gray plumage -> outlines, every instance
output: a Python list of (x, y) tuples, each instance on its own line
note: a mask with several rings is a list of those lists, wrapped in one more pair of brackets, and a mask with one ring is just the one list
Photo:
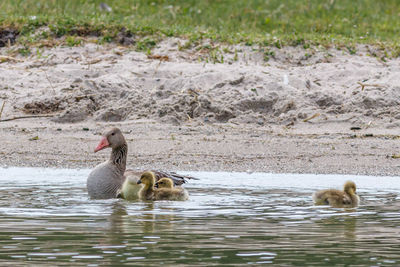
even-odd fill
[[(117, 197), (127, 176), (133, 178), (140, 179), (143, 171), (126, 170), (126, 166), (128, 147), (122, 132), (117, 128), (113, 128), (104, 135), (95, 150), (96, 152), (105, 148), (111, 147), (112, 149), (111, 155), (109, 160), (96, 166), (89, 175), (87, 181), (87, 188), (90, 199), (108, 199)], [(153, 171), (156, 177), (156, 181), (163, 177), (167, 177), (173, 180), (175, 185), (180, 185), (186, 182), (186, 179), (197, 179), (193, 177), (181, 175), (173, 172)]]
[(126, 163), (128, 148), (125, 140), (120, 130), (115, 128), (105, 134), (99, 145), (96, 149), (95, 152), (108, 147), (112, 148), (111, 156), (109, 160), (96, 166), (89, 175), (87, 182), (87, 189), (90, 198), (95, 199), (104, 199), (115, 198), (125, 179), (124, 175), (126, 167)]

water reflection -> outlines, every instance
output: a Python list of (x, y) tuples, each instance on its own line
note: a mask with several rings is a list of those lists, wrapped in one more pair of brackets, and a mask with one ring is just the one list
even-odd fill
[(119, 265), (129, 263), (152, 265), (199, 264), (205, 265), (238, 264), (264, 264), (312, 266), (331, 265), (398, 265), (400, 261), (398, 239), (400, 232), (399, 196), (400, 188), (397, 177), (350, 177), (357, 183), (362, 200), (360, 207), (352, 209), (336, 209), (324, 206), (313, 206), (311, 196), (312, 192), (317, 189), (332, 187), (340, 188), (348, 176), (335, 176), (211, 173), (195, 173), (202, 179), (186, 185), (191, 196), (189, 201), (181, 202), (162, 201), (158, 202), (129, 202), (122, 200), (88, 200), (85, 188), (85, 182), (88, 171), (65, 170), (17, 169), (0, 169), (0, 261), (5, 265), (14, 264), (35, 265), (76, 264)]

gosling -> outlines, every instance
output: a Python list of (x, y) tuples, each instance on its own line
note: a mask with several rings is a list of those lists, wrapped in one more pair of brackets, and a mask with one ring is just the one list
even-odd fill
[(175, 187), (174, 188), (172, 179), (164, 177), (159, 180), (156, 184), (157, 188), (154, 193), (154, 199), (157, 200), (167, 200), (180, 201), (184, 201), (188, 199), (189, 197), (187, 190), (181, 187)]
[(139, 192), (139, 198), (143, 200), (188, 200), (188, 194), (186, 190), (180, 187), (173, 187), (173, 183), (172, 179), (168, 178), (163, 178), (158, 181), (157, 184), (160, 188), (155, 189), (154, 187), (156, 183), (156, 178), (154, 172), (147, 171), (142, 174), (140, 178), (137, 182), (137, 184), (144, 184), (143, 188)]
[(344, 190), (342, 191), (334, 189), (321, 190), (314, 193), (313, 196), (314, 203), (317, 205), (329, 205), (336, 208), (351, 208), (355, 207), (359, 205), (360, 199), (356, 192), (356, 184), (352, 181), (347, 181), (344, 185)]
[(145, 200), (153, 200), (154, 198), (155, 189), (154, 188), (156, 178), (154, 173), (150, 171), (143, 172), (140, 178), (137, 182), (137, 184), (143, 184), (144, 186), (140, 190), (138, 194), (140, 199)]
[(129, 175), (129, 172), (126, 172), (125, 175), (126, 177), (124, 182), (121, 188), (117, 193), (117, 198), (122, 198), (129, 201), (136, 200), (140, 199), (139, 198), (139, 191), (142, 189), (143, 185), (137, 183), (139, 179), (136, 175)]

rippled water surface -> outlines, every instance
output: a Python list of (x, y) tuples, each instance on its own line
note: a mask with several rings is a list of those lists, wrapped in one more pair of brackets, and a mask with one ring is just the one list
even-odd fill
[[(201, 179), (186, 184), (191, 200), (184, 202), (161, 201), (157, 202), (129, 202), (122, 200), (88, 200), (85, 184), (88, 170), (17, 168), (0, 169), (0, 265), (36, 265), (75, 264), (95, 266), (133, 264), (143, 265), (178, 264), (204, 265), (245, 264), (314, 265), (400, 265), (400, 177), (383, 177), (319, 175), (222, 173), (189, 173)], [(355, 209), (336, 209), (323, 206), (313, 206), (311, 195), (316, 189), (329, 188), (340, 188), (348, 178), (356, 182), (361, 199), (361, 206)]]

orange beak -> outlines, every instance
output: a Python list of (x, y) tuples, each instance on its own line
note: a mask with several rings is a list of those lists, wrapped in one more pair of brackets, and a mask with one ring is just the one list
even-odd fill
[(101, 150), (110, 146), (108, 141), (106, 137), (102, 137), (101, 141), (100, 142), (96, 148), (95, 148), (94, 152), (97, 152)]

